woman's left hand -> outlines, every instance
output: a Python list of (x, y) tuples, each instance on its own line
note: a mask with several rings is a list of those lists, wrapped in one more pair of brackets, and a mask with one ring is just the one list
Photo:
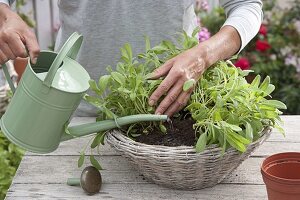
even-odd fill
[[(151, 79), (156, 79), (165, 75), (165, 78), (155, 91), (152, 94), (149, 99), (149, 105), (156, 105), (161, 97), (166, 94), (164, 98), (158, 106), (155, 113), (158, 114), (164, 114), (171, 116), (175, 113), (183, 108), (187, 103), (195, 85), (206, 69), (214, 63), (220, 60), (226, 59), (238, 52), (241, 46), (241, 39), (236, 29), (232, 26), (226, 25), (220, 29), (220, 31), (207, 40), (188, 50), (169, 60), (163, 65), (156, 69), (152, 74)], [(188, 91), (183, 91), (183, 86), (186, 81), (193, 79), (195, 84)]]
[[(166, 95), (160, 103), (156, 109), (155, 114), (165, 114), (171, 116), (180, 110), (186, 105), (195, 86), (195, 85), (203, 73), (207, 68), (207, 64), (206, 60), (205, 49), (201, 50), (198, 45), (193, 48), (186, 51), (169, 60), (164, 64), (158, 68), (151, 74), (150, 79), (156, 79), (165, 76), (164, 80), (152, 94), (149, 99), (149, 105), (152, 106), (156, 105), (160, 98), (164, 95)], [(183, 86), (185, 82), (192, 79), (194, 80), (194, 85), (186, 91), (183, 91)]]

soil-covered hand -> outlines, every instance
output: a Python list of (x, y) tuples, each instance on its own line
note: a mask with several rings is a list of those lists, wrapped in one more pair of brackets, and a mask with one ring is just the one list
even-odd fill
[(13, 60), (17, 57), (27, 57), (26, 47), (27, 48), (31, 59), (31, 63), (35, 63), (38, 55), (40, 51), (38, 43), (34, 33), (31, 30), (23, 20), (15, 13), (6, 4), (0, 3), (0, 64), (3, 64), (9, 60)]
[[(152, 94), (149, 99), (149, 103), (151, 106), (155, 105), (162, 96), (166, 95), (162, 101), (161, 101), (156, 110), (156, 114), (165, 114), (171, 116), (176, 112), (182, 109), (187, 103), (191, 94), (196, 83), (204, 72), (207, 67), (205, 51), (199, 51), (199, 47), (197, 46), (193, 48), (188, 50), (169, 60), (164, 64), (155, 70), (152, 74), (151, 79), (156, 79), (160, 77), (165, 76), (164, 80), (162, 82), (156, 90)], [(187, 90), (183, 89), (185, 82), (191, 80), (194, 85)]]

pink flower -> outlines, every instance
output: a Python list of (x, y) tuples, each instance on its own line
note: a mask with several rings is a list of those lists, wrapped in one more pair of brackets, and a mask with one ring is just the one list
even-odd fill
[(201, 11), (199, 10), (208, 11), (209, 7), (209, 5), (207, 1), (208, 0), (196, 0), (196, 10)]
[(260, 34), (264, 36), (268, 35), (267, 34), (267, 27), (266, 26), (262, 24), (260, 27), (259, 31), (259, 35)]
[(211, 33), (209, 32), (207, 28), (204, 27), (203, 26), (198, 34), (199, 38), (199, 42), (202, 42), (210, 38)]
[(257, 40), (256, 45), (256, 47), (255, 47), (257, 51), (263, 52), (271, 48), (271, 45), (267, 42), (269, 41), (263, 40)]
[(251, 65), (250, 67), (250, 63), (248, 59), (246, 58), (241, 57), (241, 58), (238, 59), (234, 64), (235, 66), (241, 68), (242, 70), (246, 70), (250, 69)]
[(202, 0), (201, 2), (201, 6), (202, 10), (207, 11), (208, 11), (209, 7), (208, 2), (206, 0)]

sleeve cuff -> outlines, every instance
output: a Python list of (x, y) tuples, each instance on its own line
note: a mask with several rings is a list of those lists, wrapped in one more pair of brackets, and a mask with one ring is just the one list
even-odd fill
[(254, 38), (258, 31), (262, 21), (263, 15), (260, 7), (258, 6), (249, 5), (247, 6), (245, 5), (233, 10), (229, 15), (227, 19), (222, 27), (228, 25), (233, 27), (236, 29), (240, 36), (241, 41), (241, 45), (240, 49), (238, 53), (250, 42), (250, 40)]

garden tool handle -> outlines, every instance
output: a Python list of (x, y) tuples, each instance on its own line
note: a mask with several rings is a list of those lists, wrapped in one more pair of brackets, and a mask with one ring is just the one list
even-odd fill
[(10, 74), (9, 74), (7, 65), (4, 63), (2, 66), (4, 74), (9, 85), (9, 88), (10, 86), (12, 92), (15, 93), (16, 88), (15, 87), (11, 79)]
[(74, 32), (68, 39), (62, 47), (58, 53), (55, 59), (51, 65), (49, 70), (45, 78), (43, 84), (50, 88), (51, 85), (55, 75), (61, 64), (66, 57), (69, 57), (73, 59), (76, 59), (78, 53), (83, 39), (82, 35), (81, 35), (76, 32)]

